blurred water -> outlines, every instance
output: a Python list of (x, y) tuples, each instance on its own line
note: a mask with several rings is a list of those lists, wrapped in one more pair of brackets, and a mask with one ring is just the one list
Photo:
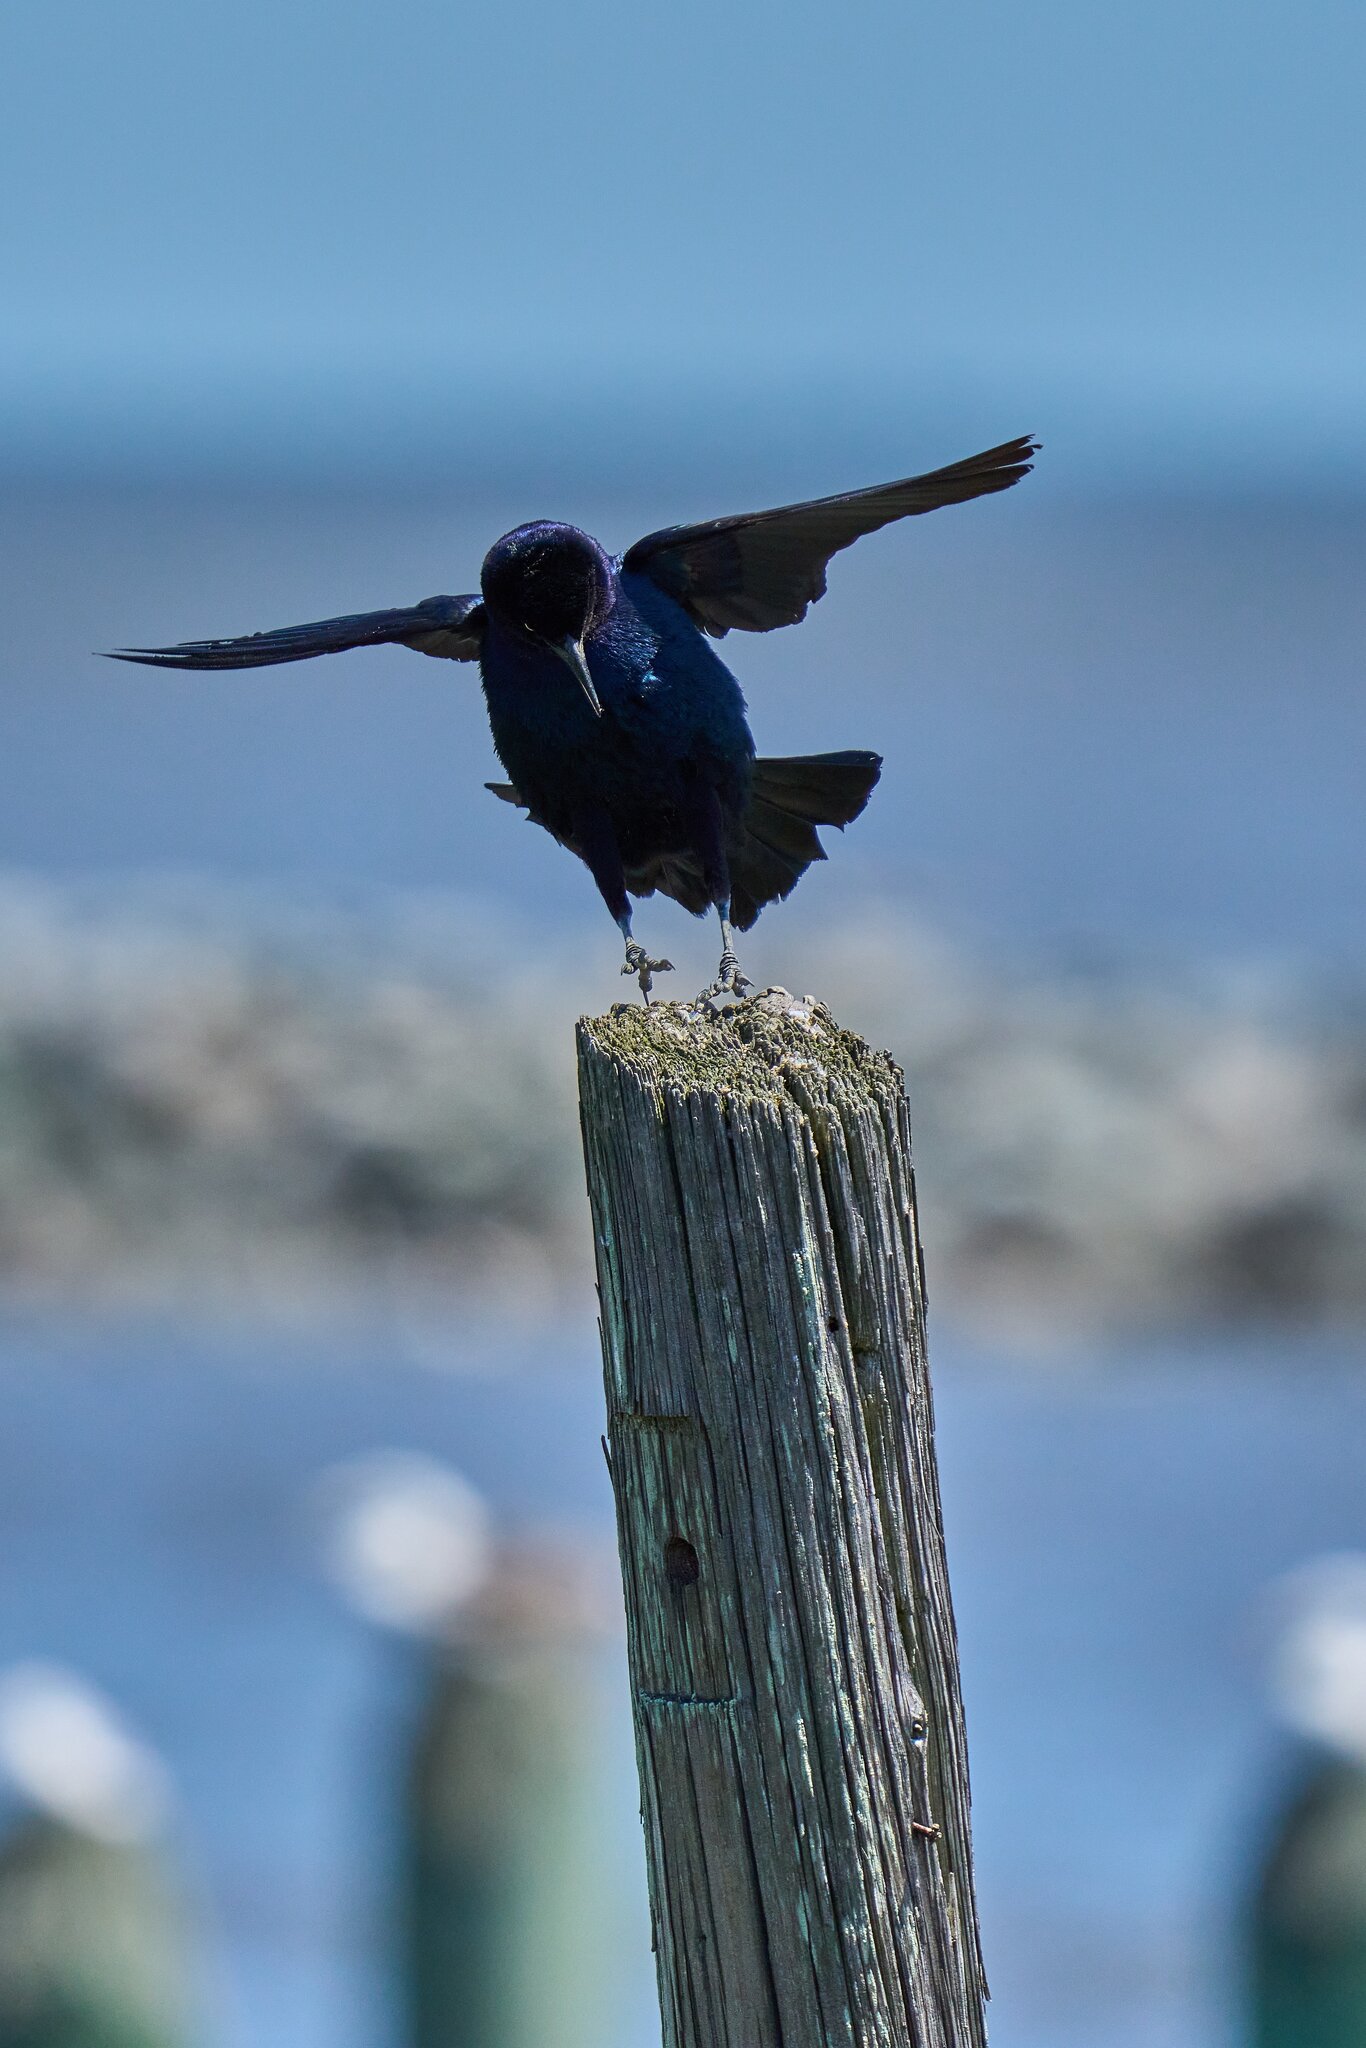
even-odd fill
[[(381, 2048), (395, 2037), (382, 1940), (395, 1741), (406, 1720), (413, 1664), (340, 1607), (311, 1558), (300, 1502), (321, 1465), (376, 1445), (416, 1445), (458, 1463), (506, 1514), (608, 1526), (596, 1358), (587, 1329), (531, 1345), (473, 1325), (444, 1339), (443, 1370), (412, 1333), (378, 1323), (309, 1336), (244, 1327), (210, 1336), (167, 1325), (121, 1328), (11, 1322), (3, 1338), (6, 1429), (0, 1456), (0, 1652), (66, 1658), (101, 1683), (168, 1757), (184, 1795), (182, 1832), (222, 1950), (211, 2036), (220, 2047)], [(1248, 1614), (1266, 1576), (1321, 1550), (1366, 1543), (1360, 1460), (1366, 1404), (1359, 1354), (1344, 1347), (1144, 1353), (1103, 1361), (1118, 1370), (1025, 1377), (936, 1330), (941, 1459), (970, 1718), (981, 1887), (997, 2048), (1210, 2048), (1231, 2038), (1230, 1903), (1275, 1753), (1259, 1702)], [(622, 2048), (652, 2039), (652, 1992), (623, 1677), (615, 1667), (610, 1797), (620, 1868), (604, 1875), (603, 1910), (622, 1931)]]
[[(1359, 797), (1366, 719), (1360, 650), (1366, 638), (1366, 510), (1310, 500), (1068, 503), (1045, 458), (1019, 491), (874, 536), (832, 565), (830, 594), (798, 632), (731, 636), (724, 647), (746, 687), (762, 752), (872, 744), (888, 757), (882, 787), (828, 869), (804, 881), (801, 902), (817, 916), (861, 895), (909, 899), (950, 930), (1021, 948), (1262, 952), (1361, 961), (1366, 852)], [(479, 787), (495, 770), (474, 670), (389, 648), (296, 667), (214, 677), (172, 677), (94, 662), (89, 649), (235, 632), (472, 587), (488, 540), (530, 513), (572, 516), (618, 546), (650, 526), (864, 478), (779, 476), (723, 477), (706, 493), (689, 476), (531, 498), (526, 489), (394, 493), (35, 487), (0, 500), (8, 658), (0, 701), (0, 863), (61, 873), (171, 868), (354, 888), (378, 882), (461, 887), (553, 925), (604, 920), (583, 872)], [(672, 905), (649, 906), (643, 918), (674, 947), (685, 921)], [(889, 472), (914, 451), (886, 452)]]
[[(960, 940), (1033, 956), (1287, 956), (1318, 972), (1362, 965), (1365, 511), (1309, 501), (1069, 506), (1043, 466), (1022, 492), (876, 538), (834, 564), (831, 594), (798, 633), (728, 640), (765, 752), (870, 743), (889, 761), (874, 805), (790, 912), (764, 920), (763, 969), (800, 982), (800, 925), (868, 897), (908, 902)], [(587, 1321), (556, 1348), (480, 1325), (433, 1332), (358, 1321), (335, 1330), (11, 1321), (3, 1333), (5, 1436), (0, 1445), (0, 1654), (65, 1657), (102, 1683), (168, 1756), (184, 1793), (184, 1837), (225, 1956), (213, 1990), (215, 2043), (380, 2048), (394, 2036), (381, 1944), (393, 1741), (407, 1714), (413, 1663), (341, 1610), (310, 1559), (299, 1503), (322, 1464), (376, 1445), (416, 1445), (456, 1461), (507, 1512), (608, 1523), (596, 1366)], [(1264, 1578), (1320, 1549), (1366, 1543), (1360, 1452), (1366, 1395), (1355, 1350), (1268, 1341), (1260, 1354), (1144, 1350), (1030, 1377), (936, 1329), (941, 1447), (969, 1705), (995, 2048), (1209, 2048), (1232, 2037), (1228, 1908), (1274, 1746), (1262, 1721), (1244, 1617)], [(0, 699), (0, 865), (57, 875), (181, 871), (349, 897), (379, 884), (463, 889), (532, 930), (606, 929), (586, 876), (478, 787), (495, 770), (473, 672), (391, 650), (238, 677), (174, 678), (94, 663), (90, 648), (237, 631), (469, 587), (489, 538), (532, 512), (574, 516), (614, 545), (662, 523), (861, 479), (783, 474), (781, 488), (600, 489), (545, 505), (485, 483), (476, 496), (47, 486), (0, 500), (8, 656)], [(622, 2046), (649, 2042), (654, 2020), (621, 1673), (612, 1794), (621, 1865), (603, 1905), (627, 1930)], [(643, 916), (674, 952), (682, 914), (655, 904)]]

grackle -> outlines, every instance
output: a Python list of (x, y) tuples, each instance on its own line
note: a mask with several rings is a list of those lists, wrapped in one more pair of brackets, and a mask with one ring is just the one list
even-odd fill
[(190, 642), (164, 649), (121, 650), (114, 658), (174, 669), (219, 670), (279, 664), (378, 643), (400, 643), (428, 655), (479, 662), (495, 749), (512, 781), (486, 785), (584, 860), (626, 942), (626, 966), (648, 1000), (654, 975), (672, 964), (652, 958), (633, 936), (630, 897), (662, 892), (696, 915), (718, 911), (724, 951), (710, 996), (739, 995), (749, 986), (736, 957), (732, 929), (748, 930), (765, 904), (787, 896), (809, 864), (825, 856), (815, 827), (847, 824), (861, 813), (881, 771), (879, 756), (858, 750), (779, 760), (756, 758), (739, 684), (708, 643), (734, 629), (761, 632), (798, 622), (826, 589), (825, 570), (833, 554), (892, 521), (1010, 487), (1028, 472), (1037, 444), (1025, 436), (952, 466), (871, 489), (651, 533), (614, 560), (592, 537), (568, 524), (535, 520), (496, 541), (483, 562), (480, 595), (436, 596), (413, 607), (355, 615), (238, 638)]

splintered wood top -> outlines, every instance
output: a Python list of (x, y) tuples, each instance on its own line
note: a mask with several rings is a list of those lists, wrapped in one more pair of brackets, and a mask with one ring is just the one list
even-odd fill
[(890, 1056), (835, 1022), (828, 1009), (816, 999), (773, 988), (750, 1000), (718, 1011), (684, 1003), (621, 1004), (605, 1015), (579, 1020), (583, 1046), (632, 1068), (643, 1082), (679, 1089), (693, 1089), (746, 1099), (779, 1099), (800, 1076), (799, 1093), (812, 1087), (856, 1091), (882, 1099), (902, 1094), (902, 1073)]

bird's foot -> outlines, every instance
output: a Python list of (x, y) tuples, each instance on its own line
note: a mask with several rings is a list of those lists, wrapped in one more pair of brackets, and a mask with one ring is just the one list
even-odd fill
[(653, 974), (673, 970), (673, 963), (665, 959), (652, 959), (643, 946), (632, 940), (627, 940), (625, 962), (621, 970), (623, 976), (636, 975), (645, 1003), (650, 1001)]
[(722, 954), (716, 979), (712, 985), (699, 996), (698, 1002), (714, 1004), (727, 997), (739, 1001), (753, 988), (753, 983), (743, 974), (736, 954), (728, 947)]

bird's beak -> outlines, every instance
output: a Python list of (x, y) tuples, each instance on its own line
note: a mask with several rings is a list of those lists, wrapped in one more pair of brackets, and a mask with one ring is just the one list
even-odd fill
[(551, 643), (579, 682), (595, 714), (600, 718), (603, 714), (603, 707), (590, 672), (582, 640), (567, 634), (563, 640)]

